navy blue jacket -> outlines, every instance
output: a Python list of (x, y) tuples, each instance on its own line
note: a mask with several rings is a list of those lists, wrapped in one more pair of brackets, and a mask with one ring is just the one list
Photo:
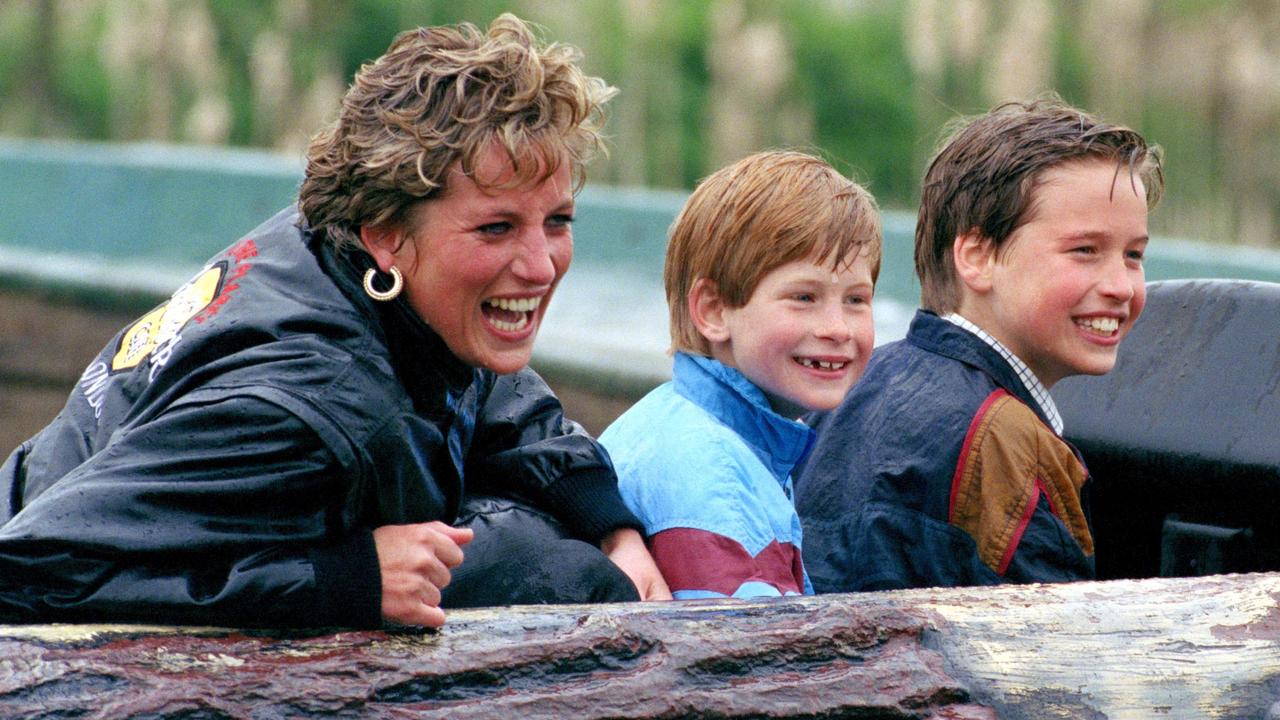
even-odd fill
[(371, 530), (382, 525), (454, 520), (464, 493), (515, 497), (549, 510), (577, 537), (594, 543), (613, 528), (641, 526), (622, 503), (606, 453), (575, 424), (564, 419), (559, 402), (531, 370), (504, 377), (462, 364), (402, 299), (377, 304), (363, 293), (359, 281), (372, 259), (362, 253), (337, 253), (298, 228), (293, 209), (282, 212), (219, 255), (169, 300), (118, 334), (88, 367), (59, 416), (0, 465), (0, 621), (137, 621), (236, 625), (375, 626), (380, 624), (380, 574)]
[(876, 349), (862, 378), (838, 408), (815, 421), (819, 440), (796, 481), (796, 500), (804, 532), (804, 563), (819, 593), (917, 587), (1062, 581), (1094, 577), (1093, 549), (1088, 517), (1088, 475), (1076, 450), (1055, 434), (1010, 365), (980, 338), (946, 320), (922, 311), (914, 317), (906, 339)]

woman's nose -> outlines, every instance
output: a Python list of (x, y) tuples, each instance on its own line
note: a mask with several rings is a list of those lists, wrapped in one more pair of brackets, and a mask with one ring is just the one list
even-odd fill
[(519, 244), (518, 253), (513, 264), (513, 270), (518, 277), (527, 282), (539, 285), (549, 285), (556, 279), (558, 270), (553, 254), (556, 249), (543, 230), (540, 228), (529, 231)]

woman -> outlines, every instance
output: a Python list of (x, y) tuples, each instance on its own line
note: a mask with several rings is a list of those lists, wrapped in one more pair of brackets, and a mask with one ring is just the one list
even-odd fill
[(438, 626), (445, 621), (440, 606), (670, 597), (618, 492), (608, 457), (580, 428), (563, 417), (559, 403), (527, 365), (544, 311), (572, 256), (573, 193), (585, 162), (600, 143), (601, 107), (614, 90), (576, 68), (576, 51), (562, 46), (539, 47), (522, 21), (504, 14), (484, 33), (469, 25), (421, 29), (400, 35), (385, 55), (359, 72), (335, 123), (314, 138), (297, 208), (283, 211), (222, 253), (164, 304), (121, 332), (87, 369), (62, 414), (0, 466), (6, 505), (0, 515), (0, 620), (135, 620), (236, 625), (376, 626), (384, 622)]

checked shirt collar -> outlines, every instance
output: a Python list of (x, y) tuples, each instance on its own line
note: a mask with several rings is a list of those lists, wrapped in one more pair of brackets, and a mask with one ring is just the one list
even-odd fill
[(998, 352), (1009, 364), (1016, 373), (1026, 389), (1036, 401), (1057, 435), (1061, 437), (1064, 430), (1063, 420), (1049, 391), (1024, 362), (996, 339), (976, 325), (957, 313), (949, 313), (942, 318), (974, 334)]

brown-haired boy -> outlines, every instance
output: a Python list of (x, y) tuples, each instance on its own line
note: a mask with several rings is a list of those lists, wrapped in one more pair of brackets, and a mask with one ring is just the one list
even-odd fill
[(879, 266), (881, 234), (878, 212), (870, 194), (817, 158), (797, 152), (776, 151), (754, 154), (710, 176), (694, 191), (674, 224), (664, 266), (674, 357), (673, 380), (653, 390), (600, 436), (616, 467), (623, 499), (644, 524), (650, 549), (675, 598), (767, 596), (812, 593), (801, 560), (801, 528), (791, 500), (791, 471), (812, 445), (812, 431), (794, 418), (808, 411), (833, 409), (863, 371), (873, 344), (871, 301)]
[(1061, 421), (1047, 389), (1069, 374), (1105, 374), (1114, 364), (1118, 345), (1143, 309), (1145, 294), (1142, 260), (1148, 240), (1147, 215), (1164, 188), (1158, 153), (1138, 134), (1050, 99), (1026, 104), (1006, 103), (960, 127), (933, 160), (925, 176), (916, 234), (916, 269), (922, 285), (922, 306), (903, 341), (877, 349), (863, 379), (838, 408), (820, 421), (818, 442), (797, 483), (797, 506), (807, 536), (804, 557), (817, 592), (1071, 580), (1093, 577), (1093, 546), (1088, 514), (1088, 474), (1076, 451), (1061, 438)]

